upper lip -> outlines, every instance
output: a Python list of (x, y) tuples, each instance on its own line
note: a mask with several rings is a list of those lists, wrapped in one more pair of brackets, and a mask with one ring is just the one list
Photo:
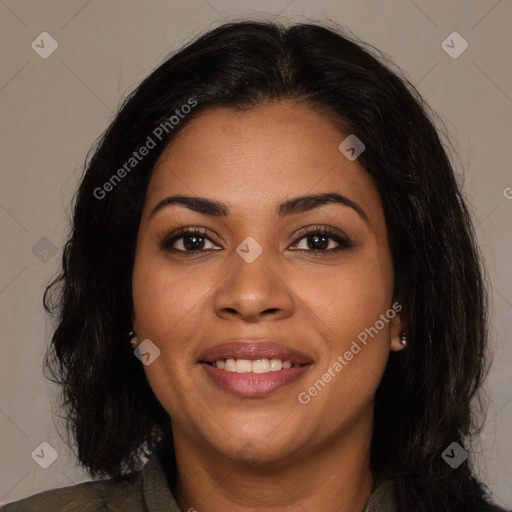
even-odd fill
[(205, 351), (200, 357), (200, 362), (212, 362), (222, 359), (241, 359), (254, 360), (266, 358), (270, 359), (274, 358), (284, 361), (289, 361), (293, 364), (305, 364), (312, 363), (312, 359), (302, 352), (282, 344), (270, 339), (263, 339), (240, 339), (232, 340), (213, 346)]

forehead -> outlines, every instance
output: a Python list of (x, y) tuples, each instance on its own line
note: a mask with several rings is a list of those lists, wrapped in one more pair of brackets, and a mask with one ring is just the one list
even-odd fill
[(328, 118), (304, 104), (288, 101), (263, 104), (251, 110), (240, 112), (225, 108), (212, 108), (201, 113), (185, 125), (177, 137), (169, 144), (156, 165), (148, 188), (147, 199), (148, 206), (154, 205), (168, 195), (181, 194), (206, 197), (232, 204), (234, 212), (255, 211), (277, 204), (285, 197), (303, 195), (307, 193), (338, 192), (364, 205), (369, 217), (382, 215), (379, 195), (370, 176), (357, 160), (349, 161), (337, 148), (348, 134), (341, 133)]

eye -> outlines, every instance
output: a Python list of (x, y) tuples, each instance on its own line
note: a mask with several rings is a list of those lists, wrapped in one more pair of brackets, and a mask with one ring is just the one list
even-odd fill
[(297, 250), (320, 253), (330, 253), (352, 247), (353, 245), (346, 235), (342, 235), (322, 226), (317, 226), (317, 227), (309, 231), (299, 238), (297, 247), (292, 250)]
[[(306, 252), (322, 254), (331, 253), (353, 247), (353, 245), (346, 235), (334, 231), (323, 226), (316, 226), (315, 228), (305, 232), (294, 244), (296, 247), (292, 249)], [(220, 250), (219, 246), (214, 243), (207, 234), (207, 230), (197, 228), (190, 228), (188, 229), (183, 229), (166, 237), (160, 244), (162, 249), (168, 251), (186, 253), (199, 253), (209, 250)]]
[[(200, 252), (204, 250), (213, 249), (215, 245), (206, 234), (206, 230), (196, 229), (189, 230), (183, 230), (165, 239), (161, 244), (162, 249), (171, 251), (188, 252)], [(209, 243), (213, 246), (210, 247), (204, 245)]]

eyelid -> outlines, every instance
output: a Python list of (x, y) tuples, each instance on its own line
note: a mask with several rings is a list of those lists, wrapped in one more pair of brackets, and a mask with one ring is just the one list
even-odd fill
[[(172, 246), (175, 241), (187, 235), (198, 235), (209, 240), (215, 244), (220, 245), (220, 241), (218, 237), (207, 229), (202, 227), (194, 226), (181, 225), (170, 233), (166, 232), (161, 234), (157, 239), (158, 245), (165, 250), (173, 250)], [(203, 252), (201, 251), (190, 251), (174, 250), (182, 253), (188, 252), (190, 253), (195, 252)]]
[(293, 250), (308, 253), (313, 256), (330, 255), (335, 254), (340, 251), (352, 248), (355, 244), (351, 240), (341, 229), (328, 225), (319, 225), (317, 224), (304, 227), (295, 234), (296, 239), (293, 243), (293, 245), (297, 245), (309, 236), (319, 234), (337, 243), (337, 247), (329, 249), (318, 250), (298, 249), (291, 249)]
[[(333, 253), (338, 250), (347, 249), (353, 247), (354, 245), (348, 236), (340, 229), (330, 225), (322, 224), (307, 225), (294, 234), (294, 240), (292, 245), (296, 245), (308, 236), (316, 234), (320, 234), (336, 242), (338, 246), (332, 249), (317, 250), (299, 249), (293, 249), (291, 250), (306, 252), (316, 254), (324, 254)], [(219, 249), (202, 249), (195, 251), (187, 251), (179, 249), (174, 249), (172, 246), (176, 241), (188, 235), (196, 235), (206, 239), (215, 244), (221, 245), (217, 236), (206, 228), (193, 226), (181, 225), (170, 233), (165, 234), (161, 234), (158, 240), (158, 245), (164, 250), (171, 251), (177, 253), (187, 253), (200, 254), (209, 251)]]
[(346, 241), (349, 241), (349, 237), (340, 229), (334, 226), (327, 224), (312, 224), (302, 228), (298, 231), (294, 232), (294, 236), (298, 239), (302, 238), (306, 235), (313, 234), (319, 232), (326, 235), (333, 235)]

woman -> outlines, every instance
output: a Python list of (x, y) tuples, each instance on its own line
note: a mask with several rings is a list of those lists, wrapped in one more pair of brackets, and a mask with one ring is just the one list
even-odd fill
[(163, 63), (127, 99), (90, 160), (77, 194), (72, 233), (65, 247), (62, 273), (47, 290), (44, 304), (60, 318), (45, 362), (63, 388), (63, 401), (80, 463), (94, 476), (108, 479), (48, 491), (3, 507), (6, 512), (27, 510), (236, 511), (491, 511), (484, 486), (475, 476), (469, 444), (478, 424), (472, 405), (486, 372), (486, 295), (471, 221), (440, 138), (417, 91), (360, 45), (322, 26), (303, 24), (287, 28), (271, 23), (244, 22), (224, 25), (206, 34)]

